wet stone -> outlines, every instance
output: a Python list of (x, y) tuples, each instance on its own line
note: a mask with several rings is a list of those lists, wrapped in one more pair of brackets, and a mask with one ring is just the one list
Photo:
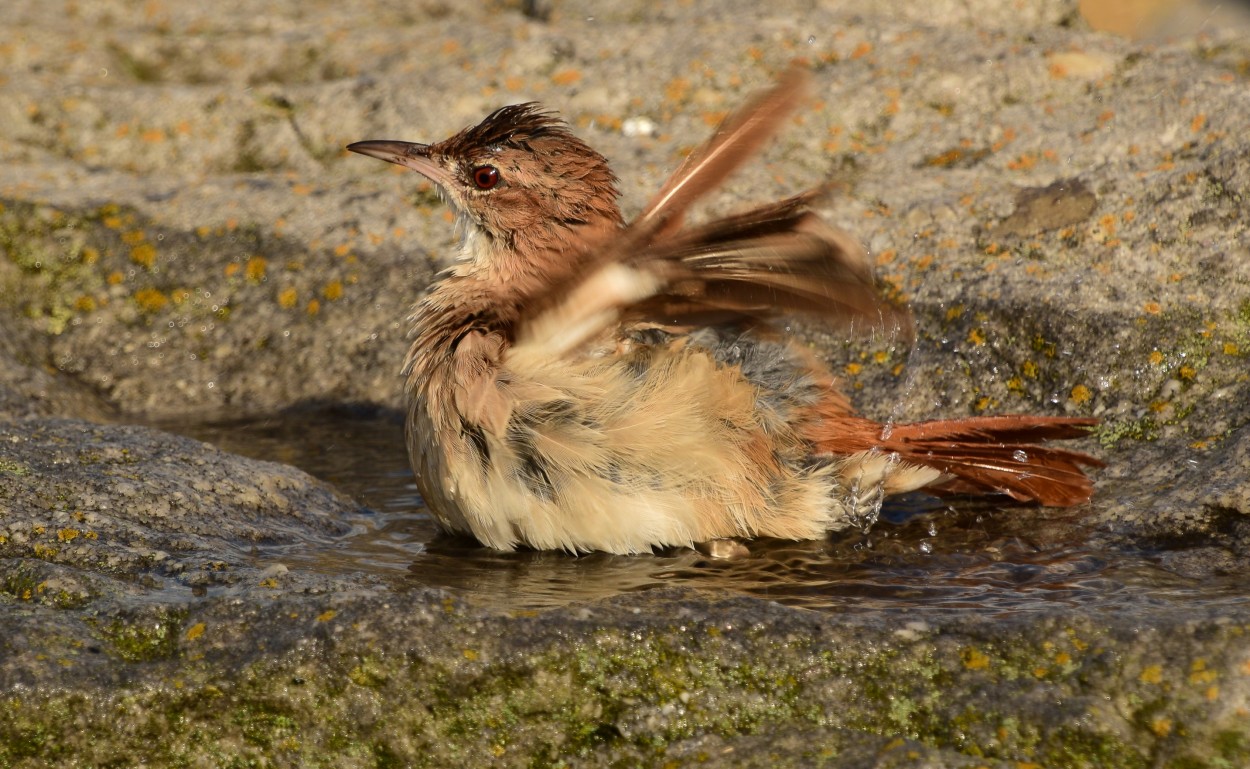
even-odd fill
[[(1139, 42), (1097, 30), (1126, 28), (1071, 2), (807, 3), (579, 3), (245, 4), (230, 8), (158, 3), (135, 15), (120, 4), (10, 1), (0, 33), (0, 729), (0, 766), (451, 766), (1226, 767), (1250, 765), (1247, 578), (1250, 574), (1250, 271), (1247, 30), (1236, 8), (1207, 9)], [(438, 536), (415, 491), (403, 446), (402, 366), (408, 308), (454, 249), (456, 236), (433, 190), (343, 152), (352, 140), (444, 138), (507, 102), (542, 100), (614, 163), (626, 212), (635, 213), (718, 118), (797, 57), (814, 69), (812, 102), (766, 151), (706, 202), (718, 213), (833, 181), (823, 214), (868, 245), (884, 291), (913, 309), (916, 333), (854, 336), (798, 319), (785, 327), (833, 364), (858, 409), (881, 422), (1020, 412), (1100, 417), (1101, 427), (1079, 447), (1105, 459), (1091, 504), (1063, 511), (927, 497), (889, 501), (872, 529), (810, 543), (754, 542), (736, 559), (683, 550), (636, 557), (495, 552)]]

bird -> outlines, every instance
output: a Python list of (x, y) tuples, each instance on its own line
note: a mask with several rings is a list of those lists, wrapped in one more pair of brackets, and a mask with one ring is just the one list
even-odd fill
[(1046, 442), (1089, 436), (1097, 419), (1016, 414), (883, 424), (858, 415), (826, 362), (787, 333), (784, 320), (800, 314), (835, 324), (910, 324), (909, 315), (883, 299), (865, 251), (852, 236), (826, 223), (813, 209), (828, 192), (827, 186), (701, 223), (688, 223), (689, 210), (761, 150), (806, 98), (810, 74), (794, 67), (730, 114), (706, 142), (689, 153), (648, 205), (627, 224), (618, 204), (618, 180), (605, 157), (576, 136), (558, 115), (533, 102), (503, 106), (479, 123), (433, 144), (374, 139), (352, 143), (346, 150), (403, 166), (429, 179), (453, 212), (461, 243), (455, 260), (412, 305), (411, 346), (401, 369), (407, 398), (406, 442), (419, 492), (441, 530), (472, 537), (488, 548), (634, 554), (764, 538), (811, 540), (874, 521), (884, 498), (918, 490), (936, 494), (998, 494), (1023, 503), (1069, 507), (1089, 500), (1094, 487), (1083, 469), (1104, 464), (1093, 456)]

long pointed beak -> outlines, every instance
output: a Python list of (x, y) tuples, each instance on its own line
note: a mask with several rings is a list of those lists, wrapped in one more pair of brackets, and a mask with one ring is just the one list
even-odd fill
[(448, 172), (431, 158), (429, 145), (393, 140), (371, 140), (352, 143), (345, 148), (350, 151), (396, 164), (418, 172), (440, 186), (447, 187), (450, 180)]

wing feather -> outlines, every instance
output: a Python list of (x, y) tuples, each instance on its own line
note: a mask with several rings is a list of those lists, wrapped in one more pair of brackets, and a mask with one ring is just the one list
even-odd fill
[(841, 321), (864, 320), (868, 326), (892, 325), (911, 331), (906, 312), (886, 306), (875, 286), (868, 257), (853, 238), (823, 222), (810, 207), (828, 191), (822, 188), (693, 227), (681, 227), (686, 213), (696, 201), (716, 188), (777, 132), (806, 90), (808, 74), (795, 68), (782, 76), (774, 87), (753, 98), (731, 116), (707, 143), (690, 154), (663, 189), (627, 228), (581, 257), (581, 270), (532, 303), (518, 328), (510, 357), (534, 355), (546, 358), (566, 355), (616, 329), (623, 322), (682, 327), (723, 323), (759, 324), (784, 313), (803, 312)]

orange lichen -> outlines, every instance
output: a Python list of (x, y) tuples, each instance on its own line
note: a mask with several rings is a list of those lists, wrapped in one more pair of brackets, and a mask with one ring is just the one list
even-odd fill
[(991, 150), (995, 152), (999, 151), (1012, 142), (1017, 136), (1015, 129), (1010, 127), (1003, 128), (1002, 136), (991, 145)]
[(261, 256), (253, 256), (248, 260), (244, 269), (244, 273), (247, 280), (253, 283), (259, 283), (263, 281), (265, 277), (267, 268), (267, 260)]
[(130, 259), (134, 262), (150, 270), (154, 266), (156, 259), (156, 250), (150, 243), (142, 243), (132, 247), (130, 254)]
[(701, 115), (701, 119), (706, 125), (714, 127), (719, 125), (724, 119), (729, 112), (725, 110), (714, 110), (710, 111), (704, 111)]
[(690, 82), (686, 78), (680, 77), (675, 77), (667, 83), (664, 89), (664, 99), (669, 102), (674, 103), (682, 103), (687, 99), (690, 89)]
[(987, 655), (975, 648), (970, 647), (962, 650), (961, 657), (965, 668), (972, 670), (983, 670), (990, 668), (990, 659)]
[(133, 298), (140, 310), (146, 313), (154, 313), (159, 311), (165, 307), (168, 303), (168, 298), (159, 290), (152, 288), (144, 288), (135, 292)]
[(1030, 170), (1036, 166), (1038, 161), (1037, 155), (1033, 153), (1023, 153), (1014, 160), (1010, 161), (1006, 164), (1008, 169), (1013, 170)]

